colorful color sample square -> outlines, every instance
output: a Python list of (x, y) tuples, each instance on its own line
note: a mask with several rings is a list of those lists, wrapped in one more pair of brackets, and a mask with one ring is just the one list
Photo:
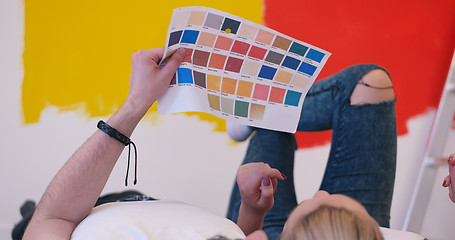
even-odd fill
[(283, 101), (286, 91), (285, 89), (274, 87), (272, 87), (270, 93), (269, 100), (270, 102), (279, 103), (283, 103)]
[(172, 24), (174, 27), (185, 26), (188, 20), (189, 12), (180, 12), (176, 13), (172, 20)]
[(239, 80), (237, 89), (237, 93), (235, 93), (239, 96), (241, 96), (249, 98), (251, 97), (251, 95), (253, 87), (253, 83), (251, 82)]
[(224, 18), (225, 17), (216, 14), (210, 13), (208, 13), (205, 21), (204, 26), (207, 27), (219, 30), (223, 22)]
[(311, 76), (313, 75), (317, 68), (317, 67), (312, 65), (305, 62), (302, 62), (301, 66), (299, 67), (298, 71), (302, 72)]
[(237, 39), (234, 43), (233, 47), (232, 47), (231, 51), (237, 53), (244, 55), (247, 53), (250, 46), (250, 44), (241, 41), (237, 41)]
[(227, 56), (219, 54), (213, 53), (212, 53), (210, 58), (209, 67), (219, 69), (223, 69), (226, 61)]
[(201, 72), (195, 71), (193, 71), (193, 75), (195, 84), (198, 86), (203, 87), (201, 88), (206, 88), (206, 74)]
[(293, 79), (292, 81), (292, 85), (297, 86), (295, 87), (306, 88), (309, 83), (310, 83), (310, 79), (307, 78), (298, 74), (296, 74)]
[(235, 102), (235, 106), (234, 115), (247, 118), (248, 117), (248, 113), (249, 103), (244, 101), (236, 100)]
[(277, 70), (277, 69), (264, 65), (263, 65), (259, 73), (258, 77), (267, 79), (272, 80), (273, 80), (274, 77)]
[(317, 62), (321, 62), (323, 58), (325, 55), (325, 54), (313, 49), (310, 49), (307, 54), (306, 58), (308, 58)]
[(195, 50), (193, 54), (193, 63), (196, 65), (206, 67), (210, 54), (211, 53), (203, 51), (197, 50)]
[(285, 104), (288, 105), (295, 106), (297, 107), (299, 103), (300, 99), (300, 98), (302, 94), (301, 92), (291, 91), (293, 90), (288, 90), (286, 95)]
[(263, 118), (265, 110), (265, 106), (264, 105), (254, 104), (256, 103), (251, 103), (250, 108), (249, 118), (257, 120), (263, 120)]
[(234, 72), (239, 73), (242, 65), (243, 63), (243, 59), (235, 58), (233, 57), (229, 57), (226, 64), (225, 69), (226, 71), (230, 71)]
[(213, 47), (214, 43), (216, 39), (217, 35), (205, 32), (201, 32), (198, 42), (198, 46), (199, 45), (205, 46), (210, 48)]
[(203, 25), (206, 14), (206, 12), (196, 11), (192, 11), (191, 13), (188, 21), (188, 25), (199, 25), (199, 26)]
[(208, 96), (209, 106), (213, 109), (218, 110), (216, 111), (220, 111), (220, 97), (216, 95), (210, 94), (206, 95)]
[(282, 36), (277, 36), (272, 46), (279, 48), (285, 51), (287, 51), (289, 47), (292, 42), (292, 41), (286, 38), (280, 37)]
[(306, 52), (308, 49), (309, 48), (298, 43), (294, 42), (291, 46), (290, 50), (289, 51), (299, 55), (302, 56), (304, 56)]
[(222, 97), (221, 98), (221, 111), (227, 114), (233, 114), (234, 104), (234, 100)]
[(248, 54), (248, 56), (258, 59), (263, 60), (265, 55), (267, 51), (266, 49), (255, 46), (252, 46)]
[(224, 22), (221, 29), (222, 31), (226, 31), (228, 33), (236, 34), (239, 28), (240, 24), (240, 22), (229, 18), (225, 18)]
[(172, 46), (180, 42), (180, 38), (183, 32), (182, 30), (180, 31), (172, 32), (169, 37), (169, 39), (168, 46)]
[(237, 35), (240, 36), (244, 37), (248, 39), (254, 39), (255, 36), (258, 30), (256, 27), (251, 26), (247, 24), (242, 23), (240, 27), (239, 31)]
[(274, 34), (264, 30), (260, 29), (257, 35), (255, 40), (258, 42), (268, 45), (269, 45), (273, 42), (272, 41), (275, 36)]
[(207, 73), (206, 79), (207, 83), (206, 81), (207, 90), (208, 89), (215, 91), (220, 91), (220, 89), (221, 77), (219, 76), (208, 74)]
[(266, 101), (268, 97), (269, 91), (270, 86), (261, 84), (256, 84), (254, 88), (253, 98), (261, 100)]
[(193, 82), (192, 74), (192, 70), (191, 69), (183, 68), (179, 68), (177, 69), (177, 73), (178, 83), (180, 84), (184, 83), (188, 83), (192, 84)]
[(282, 60), (284, 56), (284, 55), (273, 51), (269, 51), (269, 52), (265, 60), (265, 61), (279, 65), (280, 65)]
[(284, 61), (283, 62), (282, 66), (295, 70), (297, 69), (300, 63), (300, 61), (299, 60), (289, 56), (286, 56)]
[(283, 83), (287, 84), (291, 81), (293, 74), (282, 70), (279, 70), (274, 79), (274, 81), (282, 82)]
[(241, 73), (250, 76), (257, 76), (261, 65), (260, 63), (246, 60), (247, 61), (244, 61), (241, 71)]
[(183, 36), (181, 42), (184, 43), (195, 44), (197, 40), (199, 33), (199, 31), (191, 30), (185, 30), (183, 34)]
[(232, 94), (231, 95), (235, 94), (235, 92), (237, 85), (237, 80), (235, 79), (225, 77), (222, 79), (221, 92), (228, 94)]
[(218, 37), (215, 44), (215, 48), (221, 49), (224, 50), (229, 51), (233, 42), (233, 40), (229, 38), (222, 36), (218, 36)]

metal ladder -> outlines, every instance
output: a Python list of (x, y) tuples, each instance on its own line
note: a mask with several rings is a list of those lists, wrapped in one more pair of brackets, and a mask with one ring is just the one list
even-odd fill
[(424, 157), (417, 181), (409, 207), (403, 228), (403, 230), (419, 233), (421, 230), (423, 222), (431, 195), (438, 168), (447, 163), (447, 156), (443, 156), (447, 138), (450, 131), (454, 116), (455, 108), (455, 51), (454, 53), (450, 68), (440, 101), (434, 122), (431, 131), (428, 143), (424, 153)]

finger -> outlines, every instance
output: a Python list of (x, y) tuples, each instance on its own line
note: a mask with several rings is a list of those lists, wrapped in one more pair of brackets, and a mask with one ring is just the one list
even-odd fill
[(452, 189), (453, 187), (451, 184), (449, 187), (449, 197), (452, 201), (453, 202), (455, 203), (455, 201), (454, 190)]
[(448, 159), (449, 166), (450, 165), (455, 165), (455, 153), (453, 154), (451, 154)]
[(177, 49), (166, 64), (161, 70), (161, 74), (162, 74), (166, 77), (167, 77), (171, 78), (175, 73), (182, 62), (184, 58), (186, 53), (185, 49), (181, 48), (180, 48), (178, 49)]
[(278, 170), (276, 169), (270, 168), (267, 172), (267, 176), (281, 180), (285, 180), (287, 177)]
[(273, 191), (274, 189), (273, 194), (276, 194), (277, 184), (278, 183), (276, 178), (273, 178), (272, 181)]
[(451, 180), (450, 175), (449, 175), (445, 177), (442, 185), (443, 187), (447, 187), (450, 186), (451, 182)]
[(157, 65), (163, 56), (164, 52), (164, 48), (155, 48), (153, 49), (148, 49), (140, 50), (137, 52), (133, 54), (132, 61), (139, 60), (150, 60), (156, 64)]
[(274, 191), (274, 190), (273, 186), (272, 181), (269, 177), (265, 176), (262, 178), (261, 185), (261, 196), (267, 198), (273, 197)]

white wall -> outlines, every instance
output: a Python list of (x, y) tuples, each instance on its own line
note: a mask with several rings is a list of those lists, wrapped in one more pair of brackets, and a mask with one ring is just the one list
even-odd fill
[[(44, 111), (38, 124), (22, 125), (21, 98), (21, 90), (23, 75), (22, 59), (24, 26), (22, 1), (14, 0), (1, 0), (0, 5), (0, 107), (1, 111), (0, 126), (0, 239), (10, 239), (10, 231), (14, 224), (20, 220), (19, 207), (27, 199), (38, 200), (53, 176), (68, 157), (95, 130), (98, 119), (88, 119), (78, 112), (59, 113), (57, 109), (50, 107)], [(177, 114), (153, 117), (159, 121), (152, 122), (150, 116), (139, 125), (132, 138), (138, 146), (139, 156), (139, 184), (134, 188), (159, 198), (176, 199), (203, 206), (210, 210), (219, 214), (225, 213), (236, 171), (246, 148), (246, 143), (238, 144), (231, 142), (225, 133), (214, 132), (211, 124), (192, 117)], [(391, 228), (401, 229), (419, 169), (427, 137), (435, 114), (434, 109), (409, 121), (409, 134), (400, 137), (398, 141), (398, 166), (392, 210)], [(436, 183), (422, 233), (432, 239), (450, 239), (453, 231), (450, 223), (455, 222), (455, 205), (449, 201), (446, 190), (440, 186), (448, 168), (442, 167)], [(300, 200), (310, 197), (317, 189), (320, 183), (328, 154), (329, 146), (322, 146), (307, 150), (298, 150), (296, 162), (296, 179), (297, 193)], [(126, 163), (126, 151), (121, 157), (106, 187), (105, 192), (119, 191), (127, 189), (123, 185)], [(180, 146), (177, 152), (175, 146)]]

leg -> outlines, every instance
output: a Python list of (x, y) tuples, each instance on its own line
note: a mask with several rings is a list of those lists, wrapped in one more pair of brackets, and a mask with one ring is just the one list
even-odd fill
[[(294, 160), (294, 154), (296, 147), (296, 143), (293, 134), (267, 130), (263, 129), (257, 129), (256, 134), (253, 135), (250, 141), (243, 164), (251, 162), (263, 162), (268, 163), (271, 167), (276, 168), (289, 177), (284, 181), (279, 181), (278, 183), (274, 206), (266, 215), (264, 222), (263, 229), (271, 240), (275, 239), (279, 239), (280, 234), (289, 214), (297, 204), (294, 186), (293, 174)], [(237, 221), (241, 199), (237, 184), (235, 184), (232, 193), (227, 216), (231, 220), (235, 222)]]
[(298, 130), (312, 131), (333, 129), (331, 149), (321, 188), (331, 193), (337, 193), (350, 196), (360, 201), (381, 226), (389, 226), (390, 211), (395, 175), (397, 141), (393, 89), (388, 74), (375, 65), (356, 65), (322, 81), (315, 83), (305, 99)]

